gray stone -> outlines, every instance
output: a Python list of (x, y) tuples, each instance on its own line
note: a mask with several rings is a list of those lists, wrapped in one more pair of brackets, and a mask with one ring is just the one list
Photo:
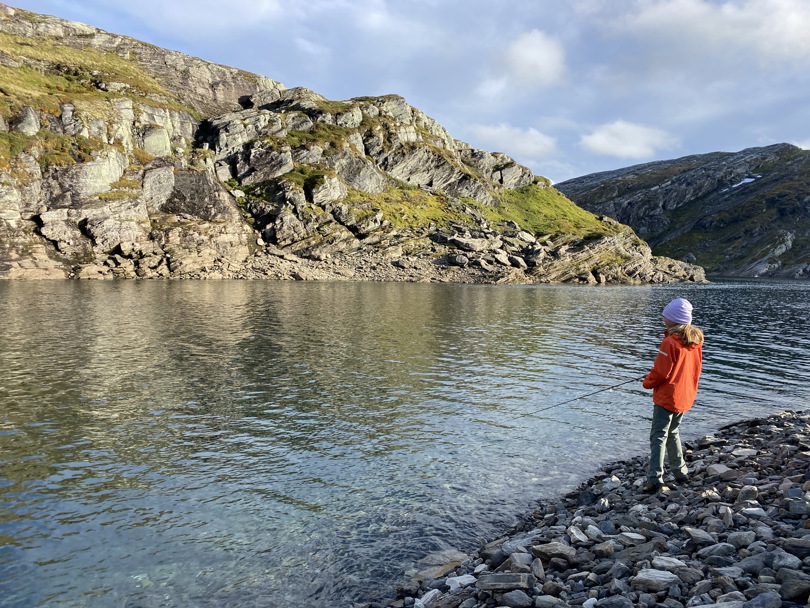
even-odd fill
[(731, 579), (735, 580), (740, 578), (743, 576), (744, 572), (742, 568), (734, 566), (728, 567), (719, 567), (714, 569), (713, 572), (716, 574), (729, 577)]
[(810, 597), (810, 581), (795, 579), (791, 579), (782, 583), (779, 593), (784, 600), (794, 601), (806, 603)]
[(639, 545), (644, 543), (647, 539), (643, 535), (631, 532), (624, 532), (618, 535), (618, 541), (626, 545)]
[(743, 558), (736, 564), (746, 573), (754, 576), (758, 575), (763, 568), (765, 568), (765, 564), (763, 555), (754, 555)]
[(169, 135), (166, 129), (160, 126), (152, 126), (144, 129), (142, 137), (142, 147), (144, 151), (153, 156), (158, 157), (164, 157), (171, 156), (171, 143)]
[(9, 125), (9, 131), (14, 132), (19, 132), (27, 136), (32, 137), (38, 133), (41, 127), (39, 115), (31, 106), (24, 106), (21, 111), (10, 120)]
[(484, 573), (479, 576), (476, 586), (481, 590), (500, 591), (509, 591), (517, 589), (530, 590), (536, 582), (533, 576), (529, 574), (497, 573)]
[(623, 562), (617, 559), (613, 564), (608, 571), (606, 576), (610, 579), (614, 580), (619, 579), (623, 579), (631, 573), (631, 570), (629, 566)]
[(599, 608), (632, 608), (634, 603), (626, 597), (615, 595), (610, 597), (599, 600), (596, 605)]
[(560, 599), (554, 596), (550, 595), (542, 595), (535, 597), (534, 604), (535, 608), (555, 608), (563, 606), (565, 603)]
[(686, 563), (678, 559), (666, 556), (656, 556), (652, 562), (652, 568), (659, 570), (664, 570), (674, 572), (680, 568), (686, 567)]
[(735, 471), (729, 467), (723, 464), (716, 463), (708, 466), (706, 470), (707, 475), (711, 477), (718, 477), (722, 479), (733, 479), (736, 475)]
[(314, 203), (321, 205), (331, 202), (341, 200), (346, 197), (348, 191), (344, 183), (336, 177), (329, 176), (324, 178), (323, 182), (312, 190), (312, 198)]
[(643, 592), (657, 592), (669, 589), (672, 586), (680, 583), (680, 578), (671, 572), (647, 568), (642, 570), (632, 579), (631, 583), (632, 587)]
[(782, 604), (782, 599), (778, 592), (771, 591), (766, 591), (762, 593), (744, 603), (744, 608), (781, 608)]
[(501, 599), (501, 604), (510, 608), (528, 608), (532, 607), (534, 603), (533, 599), (526, 594), (523, 590), (518, 589), (511, 591), (504, 594)]
[(760, 507), (753, 507), (749, 508), (745, 508), (741, 510), (741, 514), (749, 518), (758, 519), (764, 519), (768, 517), (767, 513)]
[(688, 536), (691, 541), (697, 545), (711, 545), (717, 543), (716, 539), (702, 529), (685, 526), (682, 529)]
[(522, 572), (531, 573), (531, 566), (534, 559), (532, 555), (524, 553), (513, 553), (498, 569), (498, 571), (507, 572)]
[(729, 534), (727, 540), (728, 543), (739, 549), (746, 547), (756, 541), (756, 533), (752, 531), (736, 531)]
[(759, 494), (758, 488), (750, 485), (745, 485), (740, 491), (737, 498), (737, 502), (741, 502), (745, 501), (756, 500)]
[(532, 561), (531, 568), (531, 573), (537, 581), (545, 581), (545, 572), (544, 567), (540, 558), (536, 558)]
[(810, 537), (806, 537), (802, 538), (786, 538), (782, 544), (782, 548), (786, 551), (802, 559), (810, 557)]
[(437, 601), (442, 597), (442, 592), (436, 589), (433, 589), (424, 594), (422, 597), (417, 600), (415, 604), (416, 608), (433, 608)]
[(571, 542), (579, 544), (590, 544), (591, 540), (582, 530), (575, 526), (568, 526), (567, 532), (571, 540)]
[(788, 568), (782, 568), (776, 572), (776, 580), (781, 583), (784, 583), (788, 581), (800, 581), (810, 583), (810, 574), (806, 574), (803, 572), (796, 570), (792, 570)]
[(654, 554), (666, 551), (667, 546), (666, 541), (662, 538), (655, 538), (638, 546), (632, 546), (615, 553), (614, 557), (619, 560), (629, 560), (633, 562), (637, 562), (646, 559), (652, 559)]
[(772, 528), (766, 524), (762, 522), (755, 521), (751, 523), (751, 528), (755, 531), (757, 539), (761, 541), (769, 541), (775, 538), (775, 534)]
[(608, 557), (614, 554), (615, 548), (614, 544), (610, 541), (605, 542), (594, 545), (591, 549), (597, 557)]
[(803, 516), (810, 515), (810, 501), (802, 499), (803, 500), (788, 500), (787, 502), (788, 510), (791, 514)]
[(620, 579), (613, 578), (607, 586), (608, 590), (612, 595), (617, 596), (625, 596), (632, 591), (631, 587), (624, 580)]
[(738, 591), (731, 591), (733, 592), (726, 593), (718, 597), (716, 603), (720, 604), (732, 602), (745, 602), (746, 598), (744, 594)]
[(467, 574), (467, 575), (458, 576), (454, 577), (448, 577), (446, 580), (447, 585), (450, 587), (451, 591), (457, 589), (473, 585), (477, 582), (477, 578), (475, 576)]
[(458, 236), (455, 236), (450, 239), (450, 243), (465, 251), (472, 252), (482, 252), (491, 249), (493, 244), (487, 239), (478, 239), (466, 238)]
[(604, 538), (604, 533), (596, 526), (592, 524), (589, 524), (584, 531), (588, 538), (596, 542), (601, 542)]
[(531, 546), (534, 535), (530, 535), (507, 540), (501, 545), (501, 549), (508, 554), (512, 554), (518, 552), (524, 552)]
[(552, 542), (542, 545), (535, 545), (531, 547), (532, 554), (535, 556), (547, 561), (553, 558), (560, 558), (569, 561), (576, 555), (576, 549), (568, 545), (558, 542)]
[(703, 571), (697, 568), (686, 567), (684, 568), (678, 568), (677, 574), (681, 580), (685, 583), (693, 585), (697, 583), (703, 579), (704, 575)]
[(514, 267), (520, 269), (527, 269), (528, 265), (524, 258), (519, 256), (513, 255), (509, 255), (508, 258), (510, 264)]
[(772, 569), (777, 571), (782, 568), (786, 568), (794, 570), (800, 570), (802, 566), (802, 560), (798, 557), (782, 550), (773, 552), (773, 562), (771, 566)]

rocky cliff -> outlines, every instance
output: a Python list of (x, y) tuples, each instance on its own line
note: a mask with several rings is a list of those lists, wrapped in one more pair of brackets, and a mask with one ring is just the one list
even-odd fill
[(760, 148), (753, 148), (734, 153), (713, 153), (639, 165), (615, 171), (593, 174), (561, 183), (556, 186), (579, 205), (595, 213), (604, 214), (631, 226), (660, 254), (700, 264), (710, 273), (729, 276), (810, 279), (810, 153), (787, 143)]
[(579, 209), (554, 188), (506, 155), (477, 150), (451, 137), (441, 125), (396, 95), (331, 101), (305, 88), (288, 89), (273, 80), (162, 49), (86, 25), (0, 6), (0, 278), (134, 278), (138, 277), (417, 280), (492, 282), (644, 282), (703, 281), (702, 268), (652, 255), (648, 246), (627, 227)]

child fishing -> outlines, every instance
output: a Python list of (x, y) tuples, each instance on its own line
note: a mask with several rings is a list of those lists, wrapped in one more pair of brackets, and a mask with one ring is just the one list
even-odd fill
[(702, 347), (704, 340), (703, 331), (691, 324), (693, 307), (687, 299), (676, 298), (665, 307), (662, 314), (666, 329), (652, 368), (643, 379), (643, 388), (652, 389), (654, 407), (650, 438), (650, 459), (647, 480), (643, 487), (645, 493), (654, 493), (665, 487), (663, 482), (665, 450), (670, 469), (677, 483), (688, 482), (688, 470), (683, 457), (679, 428), (683, 414), (691, 408), (694, 402), (702, 369)]

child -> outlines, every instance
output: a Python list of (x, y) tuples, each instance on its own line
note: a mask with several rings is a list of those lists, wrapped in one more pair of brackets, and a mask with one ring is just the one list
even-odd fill
[(663, 320), (666, 330), (653, 366), (643, 380), (643, 388), (653, 389), (654, 410), (650, 438), (651, 453), (647, 481), (642, 488), (645, 493), (653, 493), (663, 488), (664, 450), (665, 446), (671, 471), (679, 484), (688, 480), (679, 434), (679, 427), (683, 414), (691, 408), (694, 402), (702, 369), (702, 347), (704, 340), (703, 332), (691, 324), (693, 306), (686, 299), (678, 298), (671, 301), (663, 310)]

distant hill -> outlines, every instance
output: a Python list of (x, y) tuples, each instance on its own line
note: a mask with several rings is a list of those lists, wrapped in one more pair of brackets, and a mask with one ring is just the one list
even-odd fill
[(718, 152), (638, 165), (619, 170), (593, 174), (559, 183), (555, 186), (579, 205), (597, 214), (604, 214), (630, 226), (650, 244), (656, 254), (694, 262), (704, 267), (709, 274), (744, 277), (769, 277), (810, 279), (810, 153), (787, 143), (747, 149), (734, 153)]
[(502, 282), (576, 282), (580, 283), (702, 281), (702, 268), (652, 255), (649, 248), (630, 228), (580, 209), (543, 179), (505, 154), (479, 150), (453, 138), (440, 124), (396, 95), (333, 101), (305, 88), (289, 88), (269, 78), (212, 63), (82, 24), (0, 5), (0, 278), (242, 278)]

